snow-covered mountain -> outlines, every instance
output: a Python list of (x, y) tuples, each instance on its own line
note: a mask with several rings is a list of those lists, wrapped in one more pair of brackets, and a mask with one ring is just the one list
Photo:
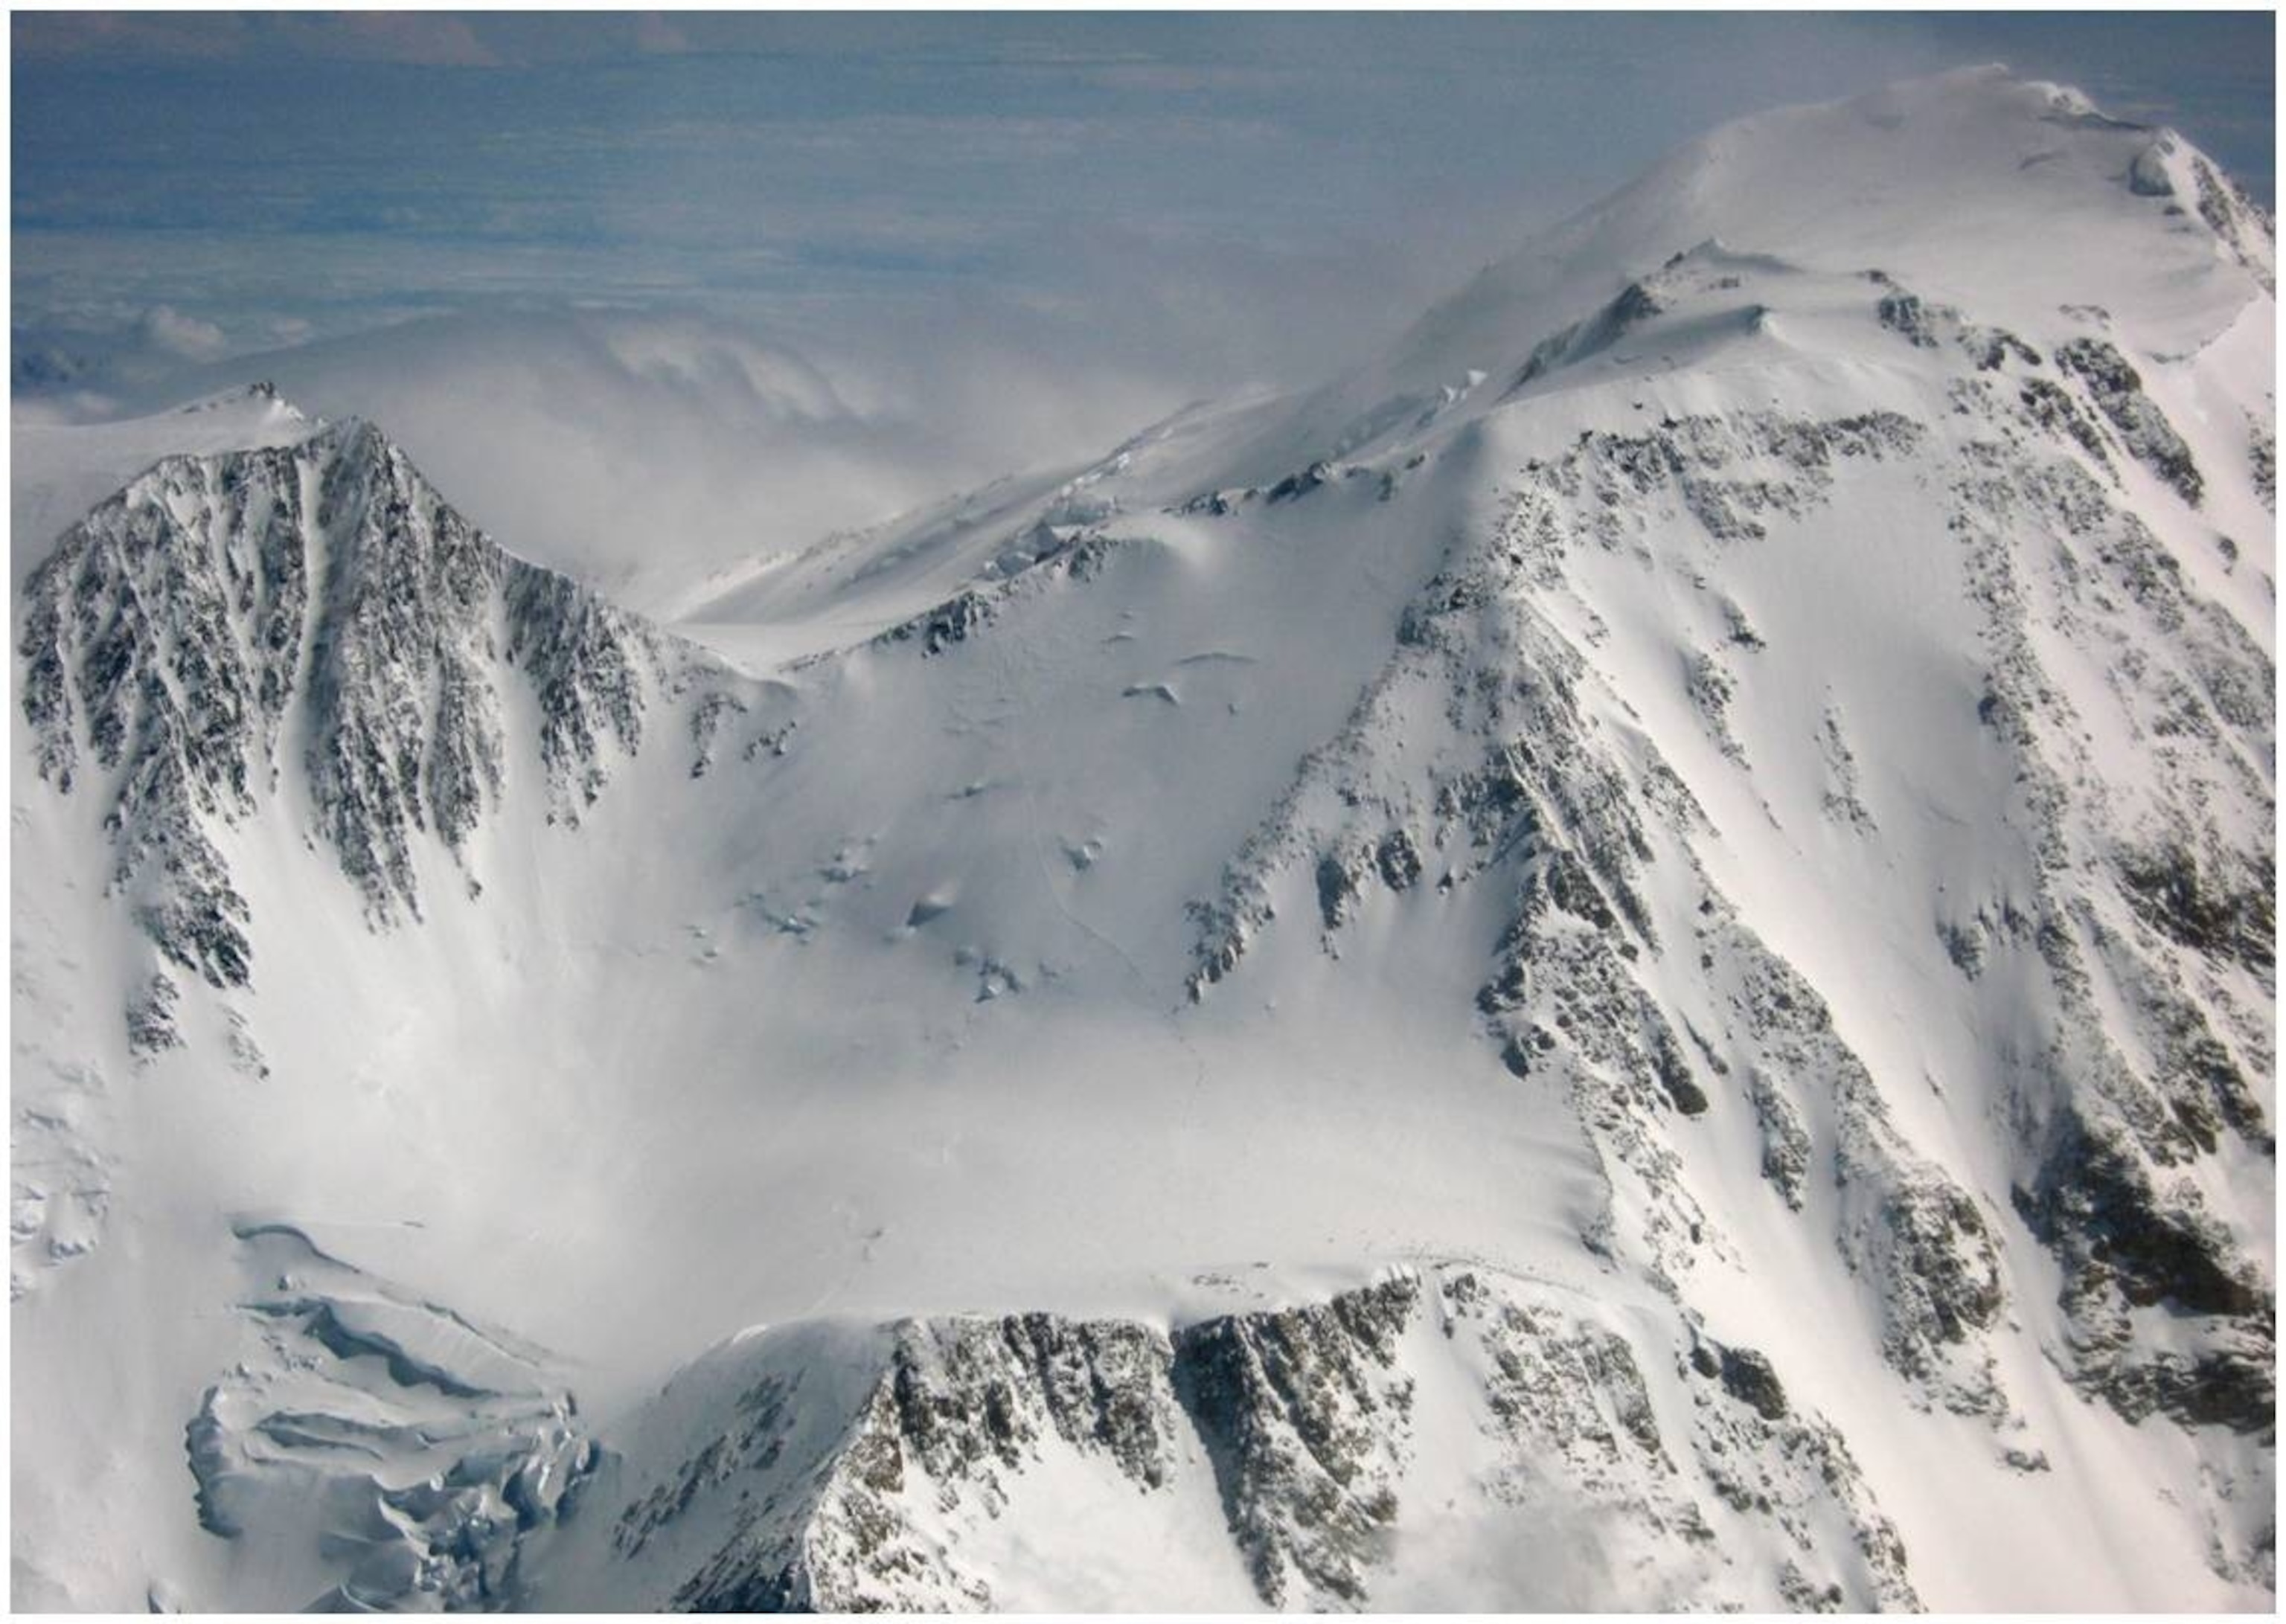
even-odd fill
[[(1079, 473), (1021, 481), (716, 579), (665, 628), (499, 548), (373, 428), (224, 401), (235, 445), (192, 436), (66, 530), (18, 590), (13, 823), (14, 1596), (51, 1607), (2268, 1607), (2274, 1602), (2274, 371), (2272, 228), (2187, 142), (1988, 68), (1724, 128), (1455, 295), (1385, 354), (1317, 392), (1186, 412)], [(46, 482), (82, 478), (58, 429)]]

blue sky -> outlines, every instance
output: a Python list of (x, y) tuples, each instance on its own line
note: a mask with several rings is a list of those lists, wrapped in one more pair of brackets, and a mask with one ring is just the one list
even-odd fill
[[(410, 434), (486, 393), (555, 415), (511, 450), (572, 443), (560, 418), (634, 420), (670, 374), (694, 423), (737, 410), (736, 435), (872, 448), (854, 482), (897, 473), (847, 510), (1094, 450), (1184, 401), (1248, 385), (1311, 383), (1383, 341), (1487, 261), (1629, 178), (1670, 145), (1729, 117), (1984, 60), (2080, 85), (2117, 114), (2180, 126), (2267, 200), (2272, 194), (2274, 20), (2270, 14), (720, 15), (16, 13), (12, 20), (14, 393), (92, 413), (151, 404), (250, 372), (279, 377), (328, 411), (388, 412)], [(481, 480), (501, 416), (457, 418), (432, 451), (459, 478)], [(500, 453), (526, 482), (540, 464)]]

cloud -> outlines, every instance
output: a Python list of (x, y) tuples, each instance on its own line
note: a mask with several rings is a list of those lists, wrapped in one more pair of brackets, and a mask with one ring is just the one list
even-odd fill
[[(1090, 459), (1173, 402), (1171, 385), (1113, 378), (1095, 358), (1029, 351), (993, 324), (942, 327), (921, 344), (902, 332), (822, 359), (719, 315), (560, 306), (406, 320), (370, 331), (150, 373), (142, 360), (93, 375), (134, 416), (263, 377), (305, 412), (371, 419), (398, 440), (449, 499), (516, 552), (582, 576), (635, 608), (658, 610), (717, 569), (764, 554), (793, 552), (832, 530), (876, 523), (952, 491), (982, 485), (1014, 469)], [(56, 379), (39, 398), (54, 403), (89, 381)], [(247, 331), (272, 324), (248, 314)]]
[[(272, 373), (313, 411), (377, 417), (502, 537), (641, 594), (681, 569), (787, 546), (1006, 473), (1087, 458), (1181, 404), (1257, 385), (1309, 386), (1369, 353), (1478, 268), (1719, 119), (1992, 55), (2122, 102), (2168, 106), (2194, 140), (2239, 131), (2226, 161), (2266, 193), (2270, 145), (2269, 19), (1892, 17), (903, 16), (16, 13), (13, 304), (19, 399), (106, 396), (143, 410)], [(257, 78), (262, 116), (250, 120), (239, 91)]]
[(223, 329), (214, 323), (186, 316), (164, 304), (154, 307), (143, 316), (140, 326), (146, 342), (166, 353), (194, 360), (209, 360), (221, 357), (230, 346)]

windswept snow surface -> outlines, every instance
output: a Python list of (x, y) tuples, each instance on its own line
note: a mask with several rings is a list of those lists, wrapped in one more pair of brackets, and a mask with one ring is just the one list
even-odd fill
[(2263, 1608), (2274, 1602), (2274, 587), (2271, 227), (2180, 137), (2105, 119), (2075, 94), (1982, 69), (1720, 129), (1456, 295), (1386, 355), (1312, 396), (1194, 409), (1114, 452), (713, 582), (664, 631), (494, 548), (372, 428), (304, 423), (277, 402), (100, 430), (18, 430), (17, 524), (132, 479), (19, 581), (13, 796), (14, 1597), (29, 1607), (682, 1606)]
[(317, 426), (269, 387), (257, 385), (201, 399), (155, 415), (92, 425), (20, 419), (12, 425), (12, 585), (20, 591), (23, 577), (51, 551), (58, 536), (94, 506), (164, 456), (209, 453), (296, 443)]

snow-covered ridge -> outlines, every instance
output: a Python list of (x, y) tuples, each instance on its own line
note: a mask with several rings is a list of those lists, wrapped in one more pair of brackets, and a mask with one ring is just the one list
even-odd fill
[(19, 592), (28, 573), (51, 552), (61, 532), (152, 464), (168, 456), (211, 454), (296, 443), (327, 426), (279, 396), (273, 386), (257, 383), (191, 402), (157, 415), (94, 424), (50, 421), (20, 405), (12, 428), (11, 523), (11, 579)]
[[(1896, 84), (1842, 103), (1777, 110), (1735, 122), (1683, 145), (1636, 182), (1537, 239), (1430, 312), (1383, 355), (1320, 392), (1237, 451), (1223, 482), (1255, 482), (1313, 455), (1354, 456), (1461, 383), (1471, 370), (1511, 376), (1534, 346), (1612, 299), (1673, 255), (1708, 242), (1819, 272), (1881, 270), (1936, 299), (1973, 299), (1989, 320), (2037, 333), (2061, 305), (2099, 303), (2138, 310), (2156, 349), (2177, 349), (2209, 318), (2192, 286), (2236, 309), (2274, 285), (2273, 223), (2178, 133), (2101, 116), (2081, 93), (1986, 67)], [(2206, 275), (2219, 263), (2240, 273), (2236, 288)], [(1466, 412), (1488, 405), (1481, 390)]]
[[(611, 1518), (610, 1536), (568, 1553), (531, 1600), (648, 1609), (855, 1611), (1116, 1606), (1143, 1594), (1178, 1605), (1330, 1609), (1566, 1602), (1595, 1605), (1895, 1608), (1914, 1604), (1903, 1548), (1833, 1426), (1796, 1408), (1760, 1353), (1532, 1284), (1452, 1266), (1399, 1275), (1315, 1304), (1229, 1313), (1176, 1326), (1039, 1314), (788, 1328), (737, 1339), (676, 1377), (598, 1470), (585, 1510)], [(1549, 1552), (1531, 1575), (1472, 1571), (1464, 1553), (1505, 1541)]]

